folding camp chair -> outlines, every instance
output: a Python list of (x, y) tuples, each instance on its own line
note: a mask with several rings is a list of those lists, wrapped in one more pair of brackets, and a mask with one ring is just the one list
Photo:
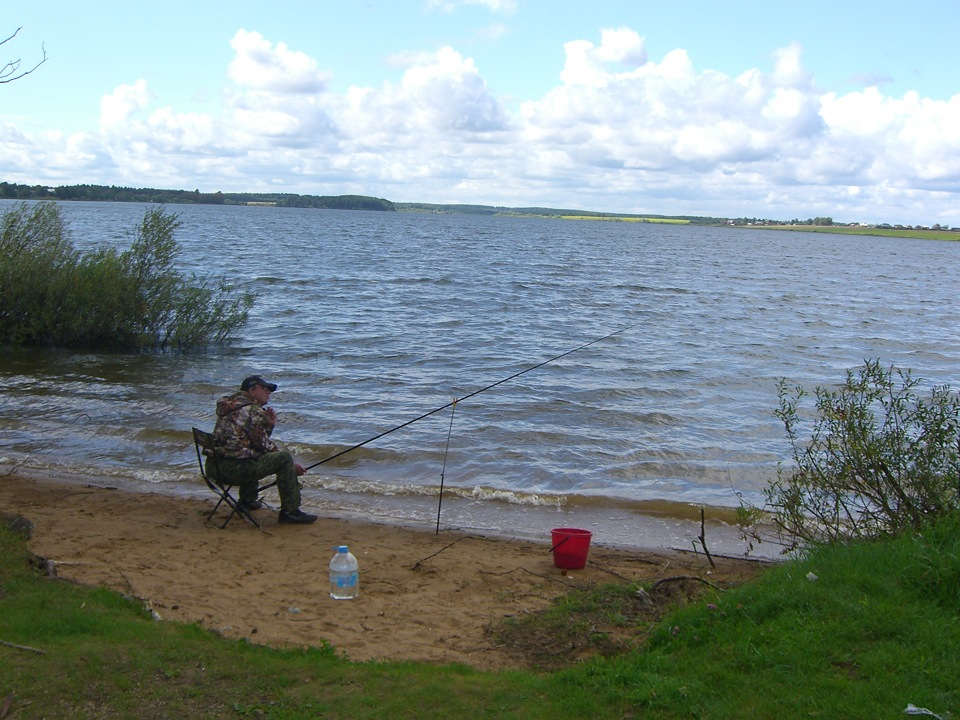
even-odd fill
[[(193, 427), (193, 433), (200, 472), (208, 487), (219, 499), (207, 518), (209, 522), (224, 502), (229, 507), (230, 511), (220, 528), (224, 529), (235, 514), (259, 528), (260, 524), (232, 493), (232, 489), (236, 484), (221, 479), (220, 474), (217, 470), (217, 460), (213, 435)], [(257, 495), (277, 484), (275, 478), (272, 482), (258, 486)], [(204, 457), (208, 457), (210, 461), (209, 466), (205, 468), (204, 463)]]

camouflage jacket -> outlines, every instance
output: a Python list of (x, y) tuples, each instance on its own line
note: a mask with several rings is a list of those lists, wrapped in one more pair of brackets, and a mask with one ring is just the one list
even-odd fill
[(214, 440), (219, 456), (240, 459), (253, 459), (279, 449), (271, 438), (275, 423), (247, 392), (239, 391), (222, 397), (218, 400), (216, 410), (217, 418), (214, 430)]

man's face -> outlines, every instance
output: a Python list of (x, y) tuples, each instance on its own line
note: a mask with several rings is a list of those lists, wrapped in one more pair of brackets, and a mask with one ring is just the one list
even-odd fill
[(271, 391), (261, 385), (258, 384), (251, 387), (248, 391), (250, 395), (260, 406), (264, 406), (269, 402)]

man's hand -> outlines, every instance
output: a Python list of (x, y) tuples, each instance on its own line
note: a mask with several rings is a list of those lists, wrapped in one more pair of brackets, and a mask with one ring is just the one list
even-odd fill
[(295, 463), (295, 468), (297, 476), (301, 476), (306, 473), (306, 468), (298, 463)]

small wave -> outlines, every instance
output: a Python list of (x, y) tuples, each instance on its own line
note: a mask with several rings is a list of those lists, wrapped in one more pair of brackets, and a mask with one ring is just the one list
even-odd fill
[[(310, 487), (351, 494), (371, 494), (383, 496), (438, 496), (441, 488), (437, 485), (405, 485), (373, 481), (354, 480), (330, 477), (311, 479), (308, 483)], [(542, 494), (480, 486), (466, 487), (444, 487), (444, 495), (475, 501), (490, 502), (498, 502), (514, 505), (561, 508), (567, 503), (566, 496)]]
[(513, 505), (522, 505), (540, 507), (551, 507), (562, 508), (566, 503), (566, 496), (552, 496), (482, 487), (477, 486), (469, 490), (456, 488), (452, 492), (457, 496), (479, 501), (488, 501), (503, 502)]
[[(679, 520), (699, 520), (701, 510), (709, 508), (706, 514), (711, 520), (732, 524), (736, 523), (736, 508), (710, 502), (690, 502), (662, 499), (635, 499), (606, 495), (536, 493), (479, 485), (467, 487), (446, 486), (443, 491), (444, 496), (472, 502), (555, 509), (569, 511), (604, 508), (644, 516), (656, 516)], [(331, 477), (313, 478), (306, 483), (310, 489), (353, 495), (365, 494), (386, 497), (438, 497), (440, 489), (438, 485), (408, 485), (371, 481), (360, 481)]]

